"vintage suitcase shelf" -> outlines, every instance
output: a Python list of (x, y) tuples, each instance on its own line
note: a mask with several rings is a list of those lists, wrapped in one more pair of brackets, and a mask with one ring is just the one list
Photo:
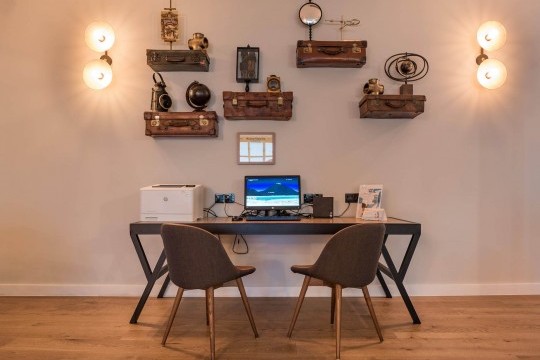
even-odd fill
[(427, 98), (423, 95), (406, 95), (365, 95), (359, 103), (360, 111), (360, 118), (377, 118), (381, 119), (386, 118), (413, 118), (424, 112), (424, 104)]
[(289, 120), (292, 116), (292, 110), (293, 92), (279, 92), (275, 93), (265, 92), (239, 92), (223, 91), (224, 109), (224, 118), (231, 120), (242, 120), (246, 119), (257, 120)]
[(218, 118), (216, 112), (212, 111), (196, 111), (194, 112), (144, 112), (144, 119), (146, 124), (145, 135), (155, 137), (218, 137)]
[(209, 72), (209, 65), (210, 61), (206, 52), (202, 50), (158, 50), (146, 49), (147, 63), (155, 72), (176, 71), (194, 71)]
[(298, 68), (315, 67), (355, 68), (361, 68), (366, 62), (366, 55), (367, 41), (310, 41), (300, 40), (297, 43), (296, 58)]

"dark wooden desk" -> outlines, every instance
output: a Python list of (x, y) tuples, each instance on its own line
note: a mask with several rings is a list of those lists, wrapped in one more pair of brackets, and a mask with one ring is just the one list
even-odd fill
[[(395, 218), (389, 218), (385, 221), (386, 231), (382, 253), (386, 265), (379, 263), (377, 277), (387, 297), (392, 297), (383, 275), (387, 276), (394, 281), (400, 293), (414, 323), (421, 324), (420, 320), (403, 284), (404, 279), (420, 237), (421, 233), (421, 224)], [(344, 228), (356, 224), (368, 222), (354, 218), (312, 219), (303, 219), (299, 221), (233, 221), (229, 218), (206, 218), (193, 222), (184, 222), (186, 224), (202, 228), (215, 234), (236, 234), (251, 235), (255, 234), (284, 235), (333, 234)], [(140, 235), (160, 234), (162, 222), (135, 222), (130, 224), (130, 235), (147, 280), (147, 284), (129, 323), (136, 323), (155, 283), (160, 277), (168, 273), (164, 251), (163, 250), (152, 270), (139, 238)], [(389, 235), (411, 235), (409, 243), (398, 270), (395, 263), (387, 249), (386, 244)], [(169, 283), (168, 274), (157, 297), (162, 297)]]

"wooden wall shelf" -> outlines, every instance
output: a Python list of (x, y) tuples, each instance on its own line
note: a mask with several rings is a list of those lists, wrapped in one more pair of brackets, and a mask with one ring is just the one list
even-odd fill
[(212, 111), (194, 111), (192, 112), (144, 112), (145, 127), (145, 135), (155, 137), (218, 137), (218, 118), (216, 112)]
[(155, 72), (178, 71), (185, 71), (208, 72), (210, 61), (206, 52), (202, 50), (158, 50), (146, 49), (147, 63)]
[(360, 118), (413, 118), (424, 112), (424, 104), (426, 97), (422, 95), (365, 95), (359, 103), (360, 111)]
[(405, 84), (400, 87), (400, 95), (365, 95), (359, 103), (360, 113), (360, 118), (376, 118), (380, 119), (387, 118), (414, 118), (424, 112), (424, 104), (426, 100), (426, 96), (422, 95), (413, 95), (413, 86), (409, 84)]
[(289, 120), (292, 116), (292, 110), (293, 92), (239, 92), (223, 91), (224, 109), (224, 118), (231, 120)]
[(347, 68), (360, 68), (364, 66), (366, 62), (366, 55), (367, 41), (354, 40), (336, 41), (308, 41), (300, 40), (297, 42), (296, 57), (296, 62), (297, 68), (320, 67)]

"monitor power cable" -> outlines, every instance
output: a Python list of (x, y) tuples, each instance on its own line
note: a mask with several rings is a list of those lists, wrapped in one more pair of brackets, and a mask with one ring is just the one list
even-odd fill
[[(234, 242), (233, 240), (232, 251), (236, 254), (248, 254), (249, 252), (249, 247), (247, 241), (243, 235), (241, 234), (236, 234), (235, 237)], [(239, 251), (237, 247), (238, 245), (239, 247), (241, 242), (245, 243), (244, 244), (245, 250), (243, 251)]]

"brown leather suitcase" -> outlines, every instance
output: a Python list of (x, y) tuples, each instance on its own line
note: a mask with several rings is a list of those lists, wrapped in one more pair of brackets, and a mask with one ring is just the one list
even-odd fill
[(218, 118), (216, 112), (212, 111), (204, 112), (200, 112), (144, 112), (144, 118), (146, 125), (145, 135), (155, 137), (162, 137), (166, 136), (171, 137), (218, 137)]
[(359, 68), (361, 68), (366, 62), (366, 55), (367, 41), (315, 41), (299, 40), (297, 44), (296, 59), (298, 68), (315, 67)]
[(360, 118), (413, 118), (424, 112), (424, 104), (426, 100), (426, 96), (422, 95), (402, 94), (400, 95), (365, 95), (359, 103), (360, 113)]
[(293, 92), (279, 92), (275, 93), (267, 92), (239, 92), (223, 91), (224, 109), (224, 118), (231, 120), (242, 120), (246, 119), (259, 120), (289, 120), (292, 116), (292, 110)]
[(208, 72), (210, 62), (206, 52), (202, 50), (158, 50), (146, 49), (147, 63), (155, 72), (176, 71), (201, 71)]

